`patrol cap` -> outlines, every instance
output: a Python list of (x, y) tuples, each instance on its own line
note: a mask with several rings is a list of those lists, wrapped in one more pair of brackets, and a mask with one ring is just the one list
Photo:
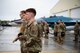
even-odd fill
[(34, 15), (35, 17), (36, 13), (36, 10), (33, 8), (29, 8), (25, 10), (27, 11), (25, 12), (32, 12)]

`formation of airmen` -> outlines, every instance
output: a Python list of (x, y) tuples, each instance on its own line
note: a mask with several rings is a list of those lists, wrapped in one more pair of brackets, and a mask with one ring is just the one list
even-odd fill
[[(38, 22), (34, 19), (36, 15), (36, 10), (33, 8), (29, 8), (29, 9), (21, 11), (20, 14), (20, 16), (22, 20), (20, 31), (16, 38), (15, 39), (14, 41), (13, 39), (13, 43), (17, 41), (18, 39), (20, 41), (21, 51), (21, 53), (37, 53), (41, 52), (42, 48), (42, 39), (41, 41), (42, 37), (45, 37), (47, 39), (50, 37), (48, 36), (49, 30), (49, 24), (46, 22), (39, 22), (41, 23)], [(66, 29), (66, 25), (64, 23), (64, 21), (63, 23), (60, 19), (58, 22), (55, 22), (54, 27), (54, 33), (53, 31), (54, 35), (54, 40), (60, 44), (63, 44), (65, 37)], [(74, 28), (75, 40), (75, 42), (78, 38), (78, 35), (80, 35), (80, 27), (78, 23), (76, 21), (76, 24)]]
[[(64, 21), (63, 23), (60, 19), (58, 22), (55, 22), (54, 29), (54, 40), (60, 44), (63, 44), (65, 39), (66, 29), (66, 25), (64, 23)], [(77, 20), (76, 23), (74, 26), (74, 40), (72, 41), (79, 42), (80, 42), (80, 25)]]

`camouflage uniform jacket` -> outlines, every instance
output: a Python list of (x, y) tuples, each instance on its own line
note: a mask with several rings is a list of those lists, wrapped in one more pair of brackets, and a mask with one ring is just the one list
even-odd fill
[(25, 50), (26, 51), (39, 52), (41, 51), (42, 47), (42, 45), (39, 32), (38, 26), (37, 22), (33, 21), (35, 22), (27, 22), (27, 24), (25, 26), (24, 37), (25, 35), (26, 39), (24, 46), (25, 45), (24, 51)]
[(54, 26), (54, 32), (58, 32), (58, 25), (56, 23)]
[(66, 31), (66, 27), (65, 24), (61, 24), (63, 23), (59, 24), (59, 28), (58, 32), (65, 32)]

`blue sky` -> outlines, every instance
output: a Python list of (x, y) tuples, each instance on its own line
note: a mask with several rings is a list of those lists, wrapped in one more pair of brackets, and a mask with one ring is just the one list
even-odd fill
[(36, 19), (37, 19), (41, 17), (46, 16), (46, 17), (50, 15), (50, 9), (60, 0), (0, 0), (0, 19), (3, 20), (9, 20), (20, 19), (19, 14), (21, 10), (24, 10), (28, 8), (35, 8), (37, 12)]

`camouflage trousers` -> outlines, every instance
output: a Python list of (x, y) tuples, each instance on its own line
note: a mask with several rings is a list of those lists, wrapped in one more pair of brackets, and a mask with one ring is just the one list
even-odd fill
[(60, 44), (63, 44), (64, 40), (65, 37), (60, 36), (62, 35), (61, 32), (58, 32), (57, 38), (57, 42)]
[(78, 41), (76, 42), (80, 41), (80, 35), (79, 34), (75, 34), (74, 41)]
[(78, 34), (75, 34), (75, 41), (78, 41)]
[(54, 40), (57, 41), (57, 36), (58, 32), (54, 32)]

